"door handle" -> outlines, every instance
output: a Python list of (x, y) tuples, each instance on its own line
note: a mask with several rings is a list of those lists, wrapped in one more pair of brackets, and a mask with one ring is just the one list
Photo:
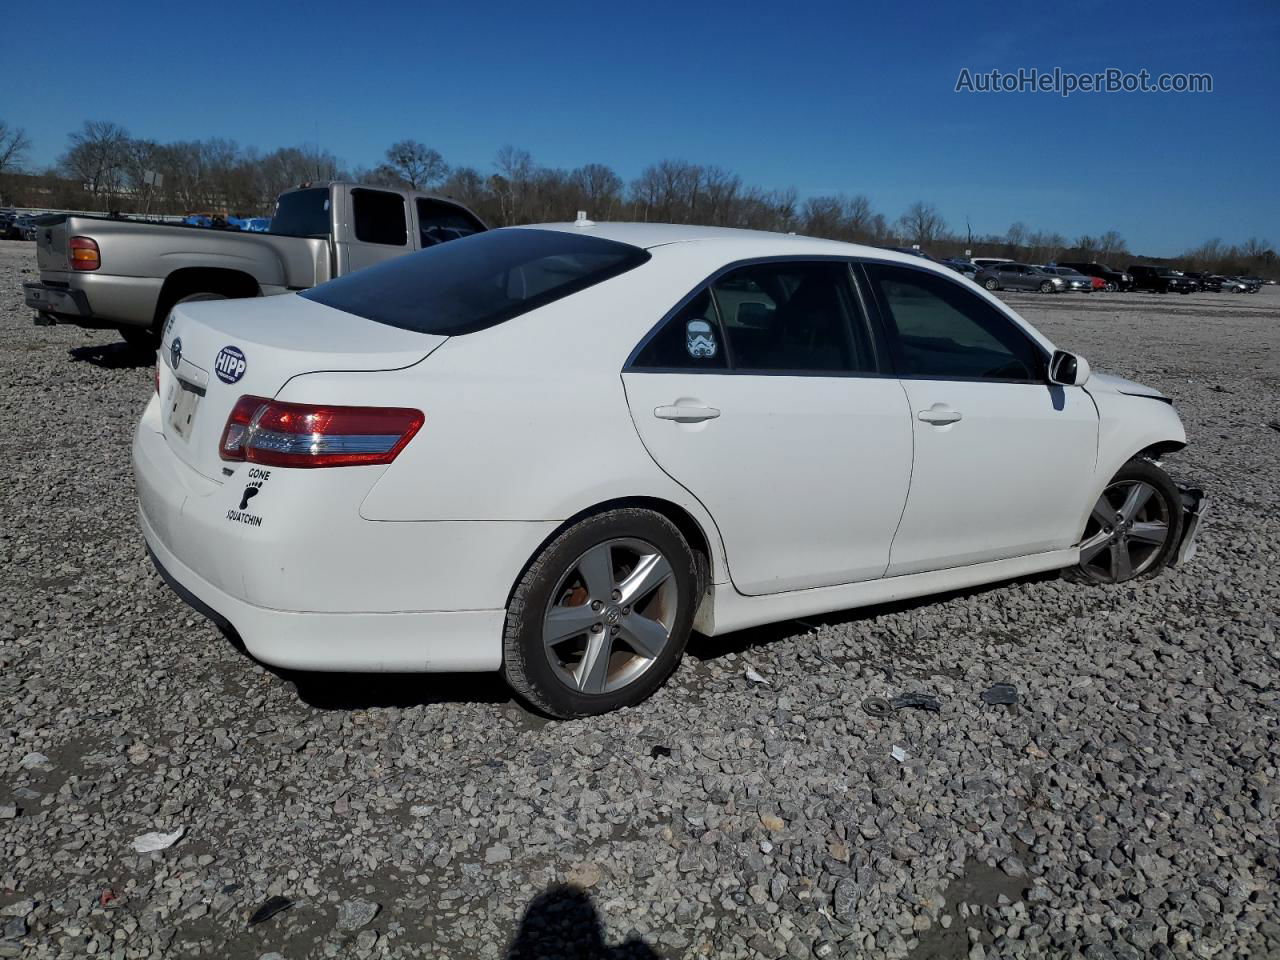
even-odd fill
[(699, 422), (719, 417), (721, 412), (718, 408), (706, 406), (682, 405), (665, 405), (654, 408), (654, 416), (659, 419), (668, 420), (685, 423)]
[(943, 403), (935, 403), (928, 409), (920, 411), (918, 417), (920, 421), (936, 425), (946, 425), (962, 420), (962, 413)]

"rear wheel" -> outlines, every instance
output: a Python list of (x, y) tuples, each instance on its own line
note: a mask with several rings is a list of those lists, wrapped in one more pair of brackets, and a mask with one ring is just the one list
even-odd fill
[(1092, 583), (1118, 583), (1155, 576), (1168, 562), (1179, 541), (1183, 521), (1180, 495), (1176, 486), (1166, 473), (1149, 461), (1136, 459), (1126, 464), (1106, 487), (1093, 508), (1081, 540), (1080, 563), (1068, 572), (1074, 580)]
[(989, 291), (995, 291), (999, 289), (999, 282), (994, 278), (990, 278), (984, 281), (983, 286)]
[(120, 326), (118, 329), (126, 343), (135, 350), (154, 353), (160, 345), (163, 325), (174, 306), (182, 303), (229, 299), (225, 294), (210, 292), (196, 292), (178, 298), (158, 313), (156, 321), (149, 327)]
[(592, 715), (639, 703), (653, 693), (677, 667), (693, 625), (698, 578), (695, 558), (682, 534), (666, 517), (647, 509), (623, 508), (590, 516), (562, 533), (544, 549), (519, 581), (508, 606), (505, 631), (503, 673), (514, 692), (545, 713), (562, 719)]

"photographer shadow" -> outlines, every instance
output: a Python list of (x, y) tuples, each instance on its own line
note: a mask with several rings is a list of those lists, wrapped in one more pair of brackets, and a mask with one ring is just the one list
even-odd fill
[(633, 937), (616, 946), (610, 947), (605, 942), (602, 924), (590, 896), (584, 891), (573, 886), (561, 885), (552, 888), (535, 898), (526, 909), (519, 928), (506, 954), (507, 960), (625, 960), (659, 960), (659, 955), (639, 938)]

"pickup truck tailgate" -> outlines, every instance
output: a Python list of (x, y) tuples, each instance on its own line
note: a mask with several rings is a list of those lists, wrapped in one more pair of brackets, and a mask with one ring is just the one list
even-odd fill
[(37, 224), (36, 239), (37, 266), (40, 272), (66, 272), (69, 268), (67, 253), (67, 234), (68, 218), (64, 216), (54, 220), (44, 217), (44, 222)]

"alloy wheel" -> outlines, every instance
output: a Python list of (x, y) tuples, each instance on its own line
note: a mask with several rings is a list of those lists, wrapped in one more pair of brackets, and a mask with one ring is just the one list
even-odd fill
[(678, 586), (671, 563), (655, 546), (637, 538), (615, 538), (593, 546), (574, 562), (556, 585), (543, 618), (543, 649), (556, 677), (571, 689), (581, 694), (598, 695), (613, 692), (630, 684), (651, 667), (670, 642), (678, 607)]
[(1086, 527), (1080, 550), (1080, 568), (1091, 578), (1100, 582), (1119, 583), (1141, 576), (1157, 562), (1170, 532), (1169, 505), (1153, 485), (1136, 479), (1114, 482), (1104, 490), (1094, 507)]

